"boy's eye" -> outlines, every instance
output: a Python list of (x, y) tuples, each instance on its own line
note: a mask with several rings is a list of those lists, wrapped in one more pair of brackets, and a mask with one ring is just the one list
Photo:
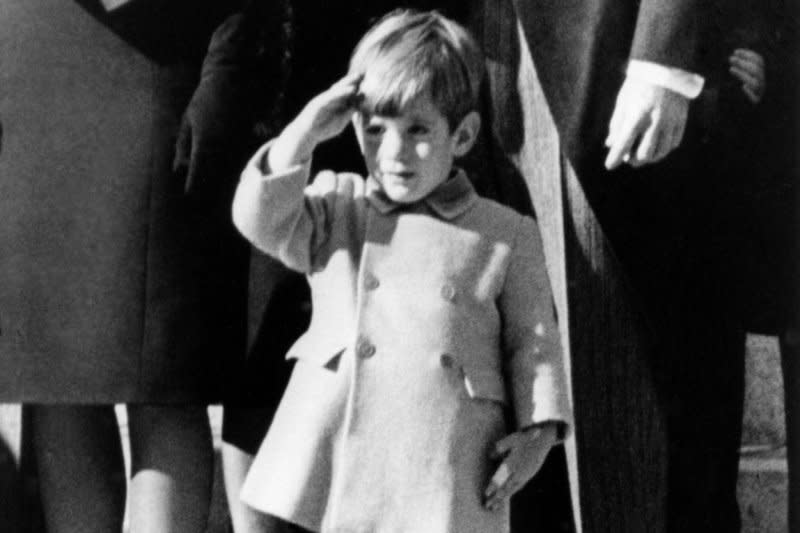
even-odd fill
[(430, 129), (426, 125), (420, 124), (414, 124), (409, 127), (409, 133), (413, 135), (424, 135), (429, 133)]
[(373, 136), (381, 134), (383, 130), (382, 126), (378, 124), (371, 124), (366, 126), (364, 130), (366, 135)]

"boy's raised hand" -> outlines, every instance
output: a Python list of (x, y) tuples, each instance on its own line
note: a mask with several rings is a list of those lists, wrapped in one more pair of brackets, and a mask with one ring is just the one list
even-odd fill
[(729, 58), (729, 72), (742, 83), (742, 89), (747, 98), (754, 104), (759, 103), (764, 94), (766, 86), (764, 58), (758, 53), (752, 50), (746, 49), (736, 49)]
[(364, 74), (350, 74), (340, 79), (329, 88), (312, 99), (299, 114), (283, 131), (273, 145), (268, 156), (270, 168), (273, 172), (285, 169), (308, 160), (319, 143), (339, 135), (346, 127), (359, 103), (359, 85)]
[(316, 138), (317, 142), (321, 142), (337, 136), (342, 132), (349, 122), (358, 102), (358, 89), (364, 74), (357, 73), (348, 75), (340, 79), (329, 88), (312, 99), (303, 109), (297, 119), (305, 124), (311, 134)]
[(497, 442), (491, 453), (491, 459), (503, 461), (496, 471), (484, 493), (484, 505), (488, 510), (495, 511), (501, 509), (505, 501), (524, 486), (538, 472), (550, 450), (557, 443), (557, 426), (553, 423), (518, 431), (509, 435)]

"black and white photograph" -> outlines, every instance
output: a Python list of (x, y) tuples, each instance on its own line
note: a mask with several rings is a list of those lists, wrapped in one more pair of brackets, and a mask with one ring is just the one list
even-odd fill
[(782, 0), (0, 0), (0, 533), (800, 533), (800, 1)]

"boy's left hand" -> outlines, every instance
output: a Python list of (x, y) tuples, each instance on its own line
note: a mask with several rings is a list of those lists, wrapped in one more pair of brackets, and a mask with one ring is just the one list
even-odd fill
[(496, 471), (484, 493), (484, 506), (489, 510), (494, 511), (499, 510), (508, 499), (529, 482), (539, 470), (550, 450), (557, 443), (557, 427), (555, 423), (549, 423), (544, 425), (531, 428), (513, 433), (497, 442), (491, 454), (491, 458), (497, 460), (502, 459), (502, 462)]

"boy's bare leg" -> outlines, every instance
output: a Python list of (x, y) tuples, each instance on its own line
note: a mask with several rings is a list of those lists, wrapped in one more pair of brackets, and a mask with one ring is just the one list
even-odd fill
[(273, 533), (269, 528), (272, 522), (268, 516), (255, 510), (244, 503), (239, 497), (240, 491), (253, 460), (254, 456), (231, 444), (223, 442), (222, 447), (222, 456), (225, 490), (234, 533)]

